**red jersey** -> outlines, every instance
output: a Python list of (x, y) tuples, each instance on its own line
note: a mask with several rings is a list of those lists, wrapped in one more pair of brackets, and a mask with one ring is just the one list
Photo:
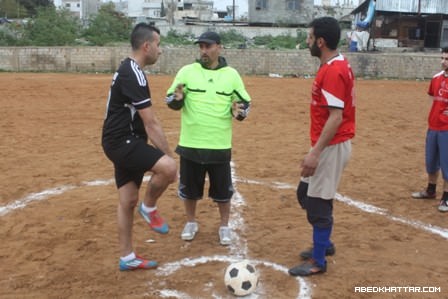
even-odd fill
[(445, 77), (444, 72), (445, 71), (441, 71), (432, 78), (431, 82), (429, 87), (428, 94), (433, 97), (433, 103), (429, 114), (428, 121), (429, 129), (434, 130), (442, 131), (448, 130), (448, 77)]
[(311, 144), (313, 147), (318, 140), (325, 124), (329, 116), (329, 108), (343, 109), (343, 118), (342, 122), (333, 138), (330, 142), (331, 145), (343, 142), (354, 137), (355, 133), (355, 107), (354, 84), (354, 76), (351, 67), (346, 59), (343, 55), (339, 55), (330, 60), (326, 63), (322, 65), (318, 71), (312, 87), (311, 116), (311, 125), (310, 130)]

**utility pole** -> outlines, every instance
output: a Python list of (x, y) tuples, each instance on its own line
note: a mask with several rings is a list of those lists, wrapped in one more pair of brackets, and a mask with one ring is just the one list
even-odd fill
[(235, 25), (235, 0), (233, 0), (233, 4), (232, 8), (233, 12), (232, 11), (233, 21), (233, 25)]
[(168, 5), (168, 11), (167, 18), (170, 26), (174, 25), (174, 15), (177, 8), (174, 3), (174, 0), (171, 0), (169, 4)]

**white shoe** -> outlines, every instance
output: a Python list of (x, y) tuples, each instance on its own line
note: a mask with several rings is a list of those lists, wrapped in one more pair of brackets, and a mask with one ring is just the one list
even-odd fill
[(410, 195), (414, 198), (417, 199), (434, 199), (436, 198), (436, 194), (430, 194), (425, 190), (423, 190), (418, 192), (414, 192)]
[(232, 244), (231, 243), (231, 229), (228, 227), (221, 226), (219, 230), (219, 232), (220, 244), (224, 246)]
[(438, 210), (441, 212), (448, 212), (448, 205), (447, 201), (441, 200), (439, 206), (438, 205)]
[(181, 234), (181, 239), (186, 241), (190, 241), (193, 240), (195, 236), (198, 231), (198, 226), (197, 222), (187, 222)]

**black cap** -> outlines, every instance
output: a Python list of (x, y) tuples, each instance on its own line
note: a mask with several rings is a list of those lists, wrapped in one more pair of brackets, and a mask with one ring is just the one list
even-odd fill
[(219, 35), (216, 32), (210, 31), (202, 34), (195, 42), (195, 44), (200, 43), (215, 44), (219, 44), (221, 43), (221, 39)]

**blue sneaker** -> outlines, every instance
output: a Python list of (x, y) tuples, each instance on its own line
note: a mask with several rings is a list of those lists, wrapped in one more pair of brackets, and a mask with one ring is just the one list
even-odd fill
[(119, 267), (120, 271), (127, 271), (139, 269), (153, 269), (157, 268), (157, 262), (144, 259), (138, 256), (136, 256), (136, 258), (130, 261), (126, 262), (125, 262), (120, 259), (119, 263)]
[(169, 228), (167, 224), (159, 214), (157, 209), (149, 213), (145, 213), (142, 208), (142, 204), (141, 203), (138, 210), (140, 214), (152, 229), (157, 232), (162, 234), (166, 234), (169, 232)]

